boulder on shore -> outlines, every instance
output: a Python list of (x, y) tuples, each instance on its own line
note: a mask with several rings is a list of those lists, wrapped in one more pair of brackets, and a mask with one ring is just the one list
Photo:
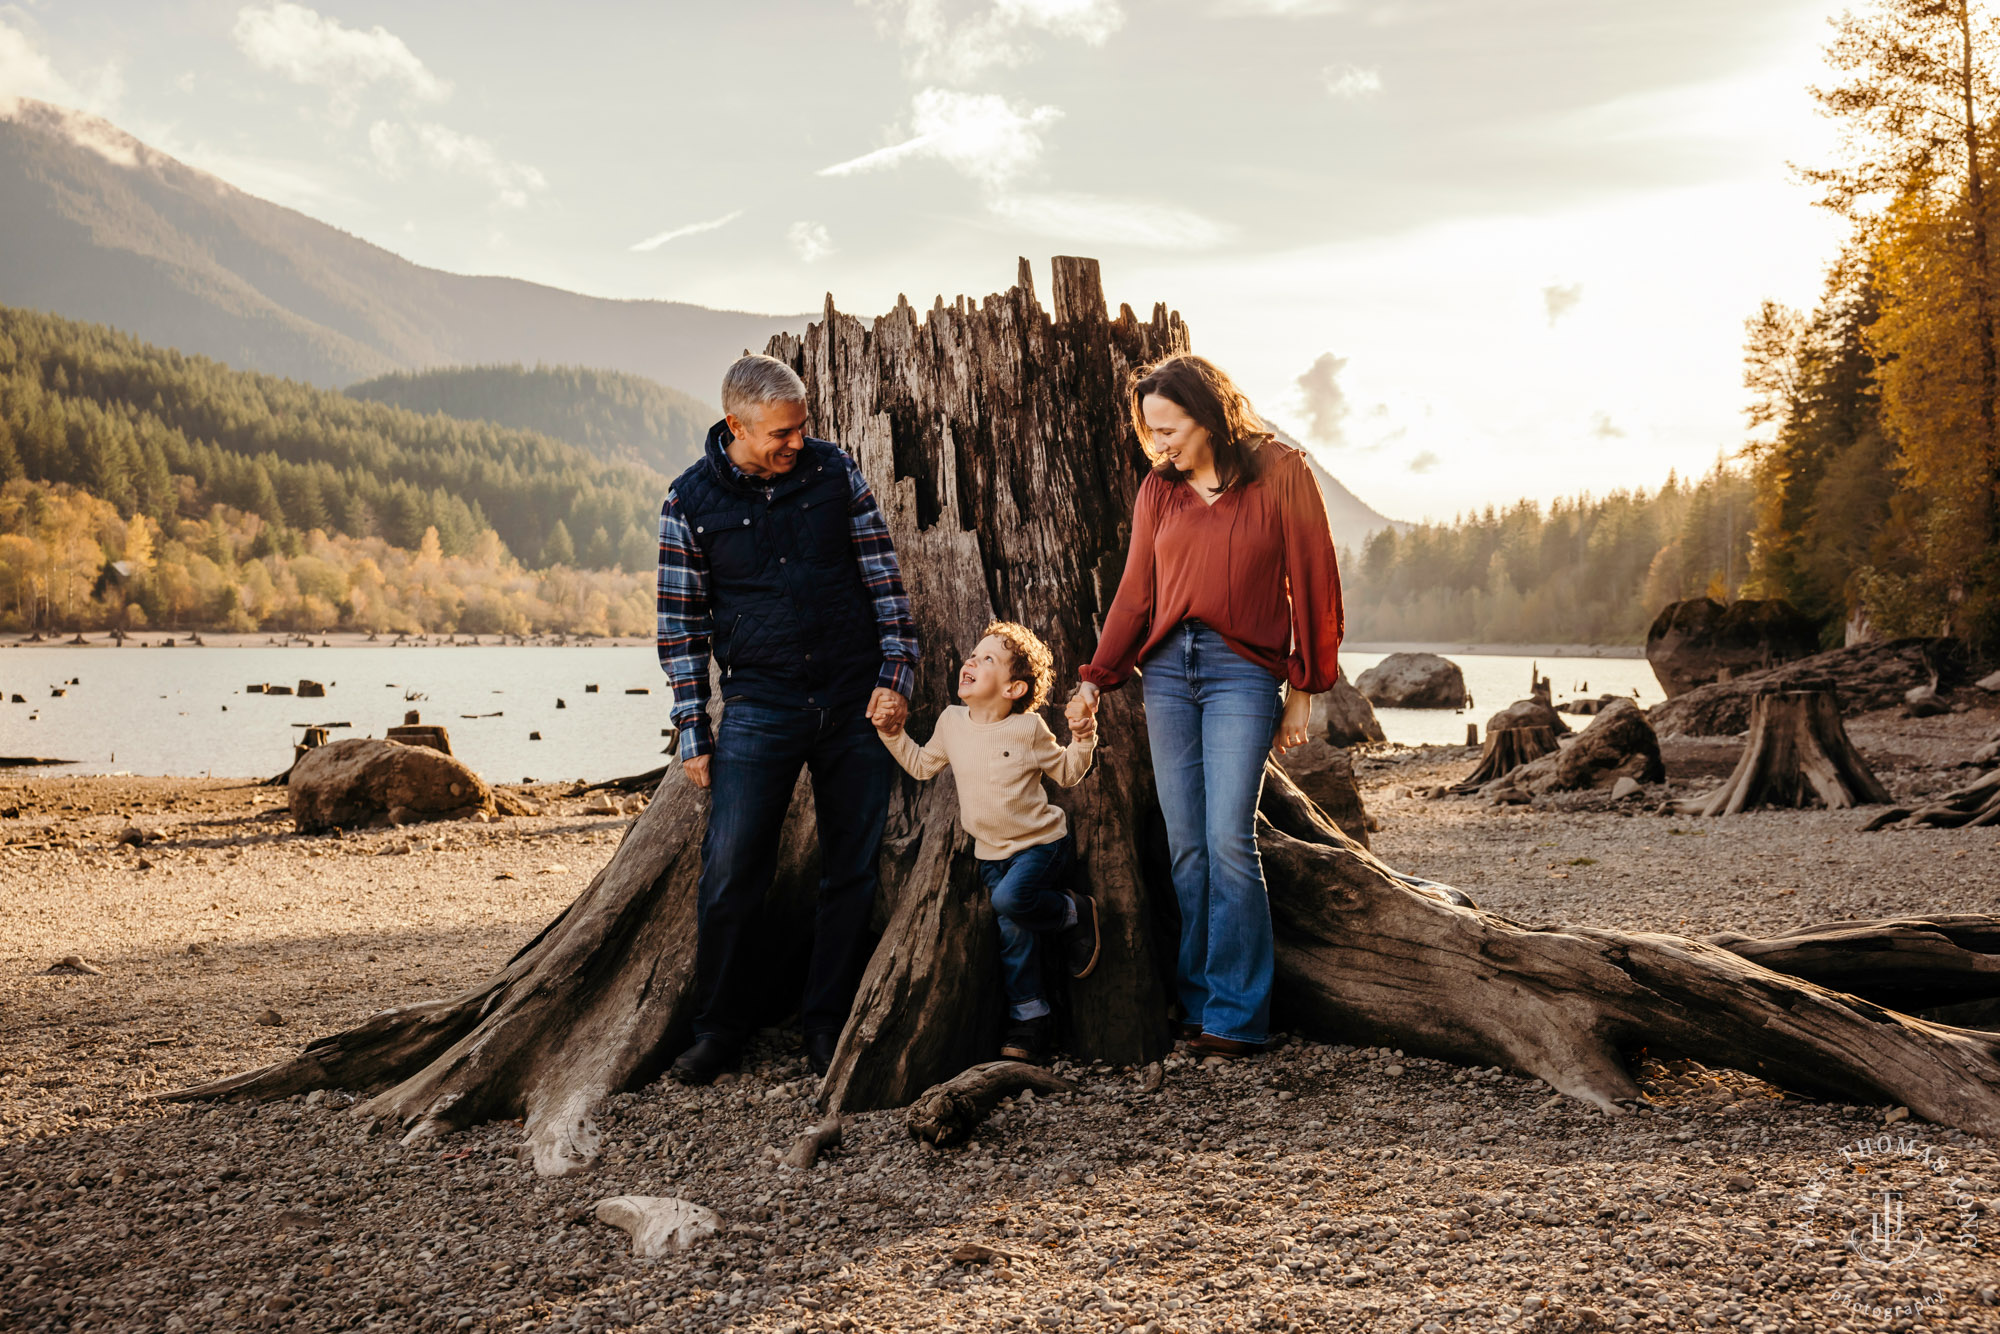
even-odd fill
[(1830, 651), (1723, 682), (1702, 686), (1652, 707), (1648, 716), (1659, 735), (1729, 736), (1747, 729), (1752, 697), (1761, 692), (1808, 688), (1834, 688), (1842, 715), (1850, 718), (1869, 711), (1903, 705), (1910, 690), (1935, 683), (1946, 689), (1963, 680), (1966, 671), (1964, 647), (1957, 640), (1916, 637), (1896, 640), (1867, 642)]
[(1375, 707), (1460, 709), (1467, 703), (1467, 695), (1462, 672), (1456, 664), (1439, 655), (1425, 652), (1401, 652), (1392, 654), (1356, 677), (1355, 688)]
[(1642, 784), (1661, 781), (1666, 775), (1657, 737), (1644, 712), (1632, 701), (1620, 699), (1606, 706), (1581, 733), (1559, 751), (1518, 767), (1481, 788), (1482, 795), (1499, 800), (1519, 800), (1546, 792), (1613, 788), (1622, 777)]
[(492, 789), (462, 762), (438, 750), (371, 739), (346, 739), (308, 750), (296, 761), (288, 781), (290, 813), (302, 832), (415, 819), (468, 818), (478, 812), (494, 813)]
[(1333, 746), (1344, 747), (1386, 741), (1386, 735), (1370, 703), (1348, 679), (1343, 668), (1331, 689), (1314, 697), (1309, 727), (1315, 737), (1322, 737)]
[(1710, 598), (1701, 597), (1668, 604), (1655, 619), (1647, 633), (1646, 656), (1669, 700), (1696, 688), (1810, 656), (1819, 651), (1818, 625), (1781, 599), (1737, 601), (1726, 606)]

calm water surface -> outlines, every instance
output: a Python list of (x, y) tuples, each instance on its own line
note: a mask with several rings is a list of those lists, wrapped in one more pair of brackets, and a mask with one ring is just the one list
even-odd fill
[[(455, 753), (491, 781), (602, 779), (641, 772), (661, 764), (671, 700), (652, 647), (385, 647), (303, 648), (217, 647), (172, 649), (36, 647), (0, 650), (0, 695), (26, 702), (0, 704), (0, 755), (32, 755), (75, 760), (64, 772), (265, 777), (286, 769), (301, 724), (348, 723), (332, 737), (380, 736), (410, 709), (449, 728)], [(1664, 697), (1644, 658), (1515, 658), (1467, 654), (1447, 655), (1461, 666), (1476, 704), (1469, 710), (1379, 710), (1388, 738), (1408, 744), (1464, 742), (1466, 722), (1479, 722), (1528, 690), (1531, 661), (1552, 678), (1558, 698), (1609, 691), (1654, 704)], [(327, 686), (324, 699), (247, 694), (248, 683), (296, 684), (303, 677)], [(1355, 652), (1342, 655), (1351, 679), (1385, 655)]]

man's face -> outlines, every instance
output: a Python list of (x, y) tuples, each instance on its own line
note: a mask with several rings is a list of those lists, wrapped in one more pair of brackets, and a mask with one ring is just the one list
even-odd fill
[(730, 413), (726, 420), (734, 438), (727, 451), (736, 466), (753, 477), (766, 478), (782, 476), (795, 466), (804, 442), (807, 416), (805, 404), (797, 402), (775, 402), (745, 408), (740, 414)]

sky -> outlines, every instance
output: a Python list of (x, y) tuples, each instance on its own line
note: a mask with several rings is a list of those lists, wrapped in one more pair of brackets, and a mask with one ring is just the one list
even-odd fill
[(780, 313), (818, 310), (826, 295), (857, 316), (1006, 288), (1027, 255), (1046, 297), (1049, 255), (1100, 258), (1110, 302), (1182, 311), (1195, 343), (1366, 502), (1397, 519), (1441, 519), (1490, 504), (1658, 485), (1733, 455), (1743, 443), (1742, 323), (1766, 297), (1811, 306), (1843, 233), (1788, 166), (1828, 161), (1836, 144), (1809, 96), (1836, 4), (1813, 0), (850, 0), (749, 4), (486, 0), (17, 0), (0, 4), (0, 97), (33, 96), (100, 113), (167, 153), (421, 263), (457, 272), (507, 274), (589, 293)]

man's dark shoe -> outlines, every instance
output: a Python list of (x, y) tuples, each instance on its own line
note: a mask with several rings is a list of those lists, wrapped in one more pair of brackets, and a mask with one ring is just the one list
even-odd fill
[(1063, 948), (1070, 976), (1075, 979), (1085, 979), (1095, 968), (1101, 949), (1098, 915), (1094, 899), (1088, 895), (1071, 892), (1070, 897), (1075, 906), (1077, 919), (1075, 924), (1063, 930)]
[(674, 1080), (684, 1085), (699, 1086), (712, 1083), (718, 1075), (738, 1069), (740, 1065), (740, 1051), (737, 1045), (717, 1037), (701, 1037), (674, 1061), (669, 1073)]
[(809, 1068), (814, 1076), (822, 1077), (827, 1073), (838, 1045), (840, 1035), (838, 1030), (806, 1034), (804, 1049)]
[(1046, 1065), (1049, 1052), (1051, 1021), (1050, 1016), (1044, 1015), (1035, 1018), (1011, 1021), (1004, 1033), (1000, 1054), (1002, 1059), (1020, 1061), (1034, 1065)]

